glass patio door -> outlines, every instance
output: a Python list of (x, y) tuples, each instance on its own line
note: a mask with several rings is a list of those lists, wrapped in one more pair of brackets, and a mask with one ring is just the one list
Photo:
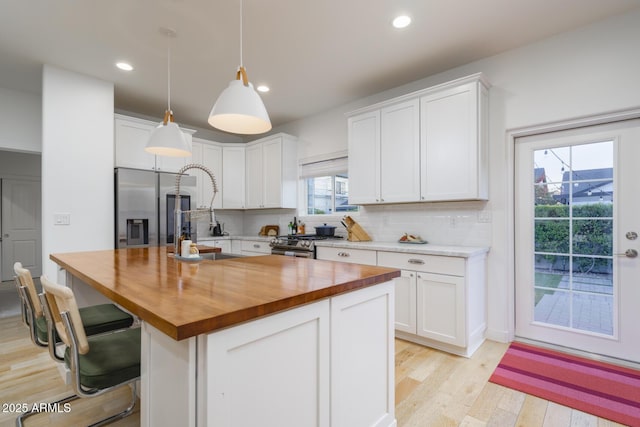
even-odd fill
[(515, 224), (516, 270), (516, 336), (640, 363), (640, 341), (637, 337), (637, 326), (640, 322), (640, 258), (636, 257), (640, 249), (640, 203), (637, 199), (640, 194), (640, 120), (622, 122), (519, 138), (516, 142)]

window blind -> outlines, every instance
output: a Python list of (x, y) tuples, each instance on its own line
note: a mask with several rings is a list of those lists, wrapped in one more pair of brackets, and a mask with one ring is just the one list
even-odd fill
[(303, 164), (300, 167), (300, 178), (309, 178), (325, 176), (331, 176), (348, 172), (348, 167), (347, 156), (333, 159)]

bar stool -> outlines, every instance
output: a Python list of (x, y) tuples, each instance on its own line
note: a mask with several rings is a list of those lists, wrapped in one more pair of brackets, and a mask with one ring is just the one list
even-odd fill
[[(58, 363), (64, 362), (64, 358), (57, 354), (56, 348), (61, 341), (55, 329), (47, 302), (43, 294), (38, 294), (30, 271), (22, 267), (20, 261), (14, 264), (15, 281), (21, 301), (22, 317), (24, 323), (28, 326), (32, 342), (39, 347), (48, 347), (50, 356)], [(133, 323), (133, 316), (121, 310), (113, 304), (103, 304), (99, 305), (81, 308), (79, 311), (85, 326), (85, 334), (94, 335), (129, 328)], [(21, 414), (16, 420), (16, 426), (21, 427), (25, 419), (38, 413), (29, 411)], [(70, 402), (79, 398), (76, 394), (53, 402), (60, 405)]]
[[(46, 304), (42, 304), (41, 297), (38, 293), (31, 274), (29, 270), (22, 267), (21, 262), (15, 262), (14, 267), (16, 284), (22, 301), (23, 319), (29, 328), (31, 341), (39, 347), (49, 347), (49, 353), (54, 360), (61, 362), (63, 358), (56, 353), (56, 343), (61, 343), (53, 324), (47, 321), (47, 317), (45, 312)], [(79, 309), (87, 335), (94, 335), (131, 327), (133, 323), (133, 317), (113, 304), (107, 303)]]
[(50, 308), (56, 331), (66, 346), (64, 354), (64, 361), (71, 371), (73, 387), (77, 395), (83, 398), (99, 396), (116, 388), (130, 384), (132, 385), (132, 400), (130, 406), (123, 411), (98, 422), (89, 427), (101, 426), (130, 415), (135, 407), (136, 395), (136, 382), (140, 376), (140, 365), (141, 339), (140, 328), (132, 328), (108, 334), (90, 336), (86, 335), (82, 319), (73, 293), (71, 289), (52, 282), (42, 275), (41, 279), (46, 300)]

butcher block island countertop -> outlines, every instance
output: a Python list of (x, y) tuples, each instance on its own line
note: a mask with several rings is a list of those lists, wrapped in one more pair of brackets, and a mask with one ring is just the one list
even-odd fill
[(395, 269), (274, 255), (259, 256), (215, 261), (203, 260), (196, 263), (179, 261), (168, 255), (165, 247), (153, 247), (56, 254), (49, 257), (68, 272), (175, 340), (180, 340), (215, 331), (343, 293), (389, 281), (400, 276), (400, 271)]

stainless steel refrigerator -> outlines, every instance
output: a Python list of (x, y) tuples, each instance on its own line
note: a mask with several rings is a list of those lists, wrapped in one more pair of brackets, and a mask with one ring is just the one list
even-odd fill
[[(115, 247), (119, 248), (169, 245), (174, 242), (174, 218), (176, 174), (171, 173), (122, 168), (115, 168)], [(180, 189), (181, 211), (189, 211), (196, 192), (196, 176), (182, 175), (180, 182)], [(195, 222), (191, 223), (183, 218), (182, 223), (182, 231), (190, 236), (192, 240), (197, 241)]]

